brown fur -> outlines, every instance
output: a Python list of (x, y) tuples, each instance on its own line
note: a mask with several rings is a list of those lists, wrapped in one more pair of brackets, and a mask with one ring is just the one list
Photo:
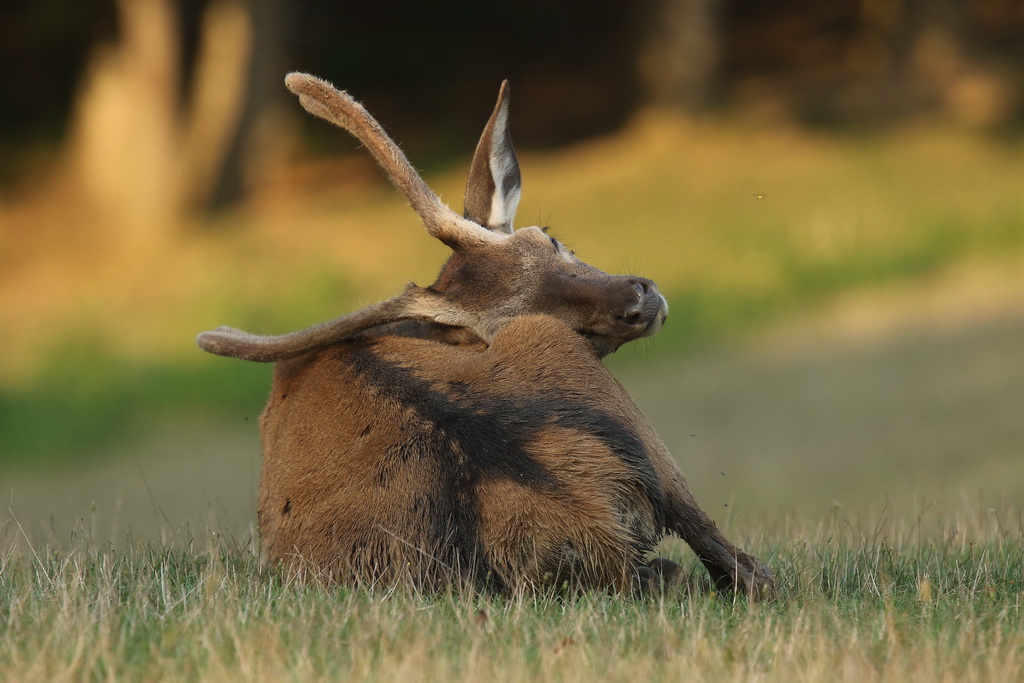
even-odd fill
[(695, 502), (668, 451), (619, 383), (609, 374), (586, 341), (561, 322), (546, 316), (523, 316), (501, 331), (486, 350), (406, 337), (386, 336), (357, 339), (277, 365), (270, 400), (260, 421), (265, 460), (258, 519), (266, 561), (324, 571), (333, 579), (391, 583), (402, 579), (427, 587), (459, 579), (485, 586), (545, 585), (567, 577), (588, 586), (624, 588), (634, 582), (637, 569), (667, 530), (679, 534), (694, 547), (718, 584), (762, 591), (770, 584), (762, 565), (730, 544)]
[(449, 215), (382, 130), (357, 103), (317, 79), (292, 73), (287, 81), (310, 111), (346, 127), (363, 140), (420, 215), (429, 231), (455, 251), (432, 287), (409, 286), (400, 296), (310, 329), (277, 337), (258, 337), (227, 327), (199, 335), (199, 345), (210, 352), (252, 360), (277, 360), (271, 394), (260, 423), (264, 457), (259, 506), (263, 556), (268, 563), (337, 581), (391, 585), (402, 582), (430, 590), (462, 581), (485, 589), (514, 590), (569, 581), (578, 586), (619, 589), (674, 580), (679, 568), (667, 560), (645, 561), (665, 533), (676, 533), (691, 545), (717, 585), (760, 595), (771, 590), (770, 574), (756, 559), (733, 547), (696, 503), (669, 452), (624, 390), (603, 366), (599, 358), (627, 341), (658, 332), (667, 315), (667, 305), (652, 281), (637, 277), (608, 275), (584, 263), (537, 227), (512, 230), (520, 173), (507, 131), (507, 84), (478, 145), (467, 189), (466, 218)]

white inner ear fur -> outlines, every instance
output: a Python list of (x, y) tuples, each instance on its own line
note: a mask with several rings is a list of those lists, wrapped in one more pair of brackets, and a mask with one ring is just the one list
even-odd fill
[(514, 228), (513, 223), (522, 190), (518, 185), (505, 195), (505, 179), (512, 174), (517, 162), (514, 155), (506, 153), (507, 125), (507, 105), (499, 110), (490, 142), (489, 166), (495, 190), (492, 199), (488, 227), (493, 228), (506, 227), (510, 233)]
[(489, 228), (507, 227), (510, 233), (514, 228), (513, 223), (515, 214), (521, 195), (521, 191), (517, 188), (507, 196), (503, 196), (500, 191), (496, 191), (492, 198), (490, 217), (488, 224)]

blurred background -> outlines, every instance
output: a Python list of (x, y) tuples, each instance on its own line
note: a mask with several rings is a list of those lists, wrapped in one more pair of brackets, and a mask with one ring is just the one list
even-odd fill
[(518, 224), (544, 224), (593, 266), (652, 277), (668, 295), (673, 314), (660, 336), (621, 351), (608, 361), (674, 451), (697, 496), (720, 522), (814, 518), (862, 508), (907, 517), (969, 505), (1019, 508), (1024, 495), (1024, 8), (1018, 0), (648, 0), (522, 1), (510, 6), (466, 1), (327, 3), (310, 0), (7, 0), (0, 11), (0, 371), (0, 538), (37, 540), (85, 533), (117, 543), (210, 523), (243, 540), (250, 531), (259, 476), (258, 415), (268, 390), (270, 367), (207, 356), (194, 347), (194, 334), (224, 323), (267, 334), (294, 330), (391, 296), (407, 281), (429, 284), (446, 256), (352, 138), (301, 111), (282, 85), (286, 71), (307, 70), (353, 92), (385, 125), (444, 199), (458, 209), (468, 162), (503, 78), (512, 83), (512, 128), (525, 180)]

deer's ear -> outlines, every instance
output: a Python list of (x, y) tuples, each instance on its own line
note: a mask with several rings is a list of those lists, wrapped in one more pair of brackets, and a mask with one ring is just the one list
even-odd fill
[(465, 217), (494, 232), (509, 234), (513, 231), (513, 221), (521, 193), (521, 177), (518, 163), (512, 144), (508, 128), (509, 88), (508, 82), (503, 81), (495, 108), (484, 130), (476, 149), (471, 167), (465, 195)]

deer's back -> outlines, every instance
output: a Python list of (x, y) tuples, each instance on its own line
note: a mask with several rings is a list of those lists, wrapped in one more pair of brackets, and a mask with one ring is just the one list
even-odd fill
[(519, 320), (498, 335), (488, 349), (446, 345), (431, 340), (389, 336), (351, 341), (278, 364), (268, 405), (261, 419), (264, 459), (260, 501), (260, 523), (265, 559), (344, 580), (410, 580), (422, 586), (459, 578), (501, 586), (574, 577), (590, 585), (619, 585), (661, 536), (666, 510), (664, 449), (633, 403), (583, 339), (553, 319), (537, 316)]

